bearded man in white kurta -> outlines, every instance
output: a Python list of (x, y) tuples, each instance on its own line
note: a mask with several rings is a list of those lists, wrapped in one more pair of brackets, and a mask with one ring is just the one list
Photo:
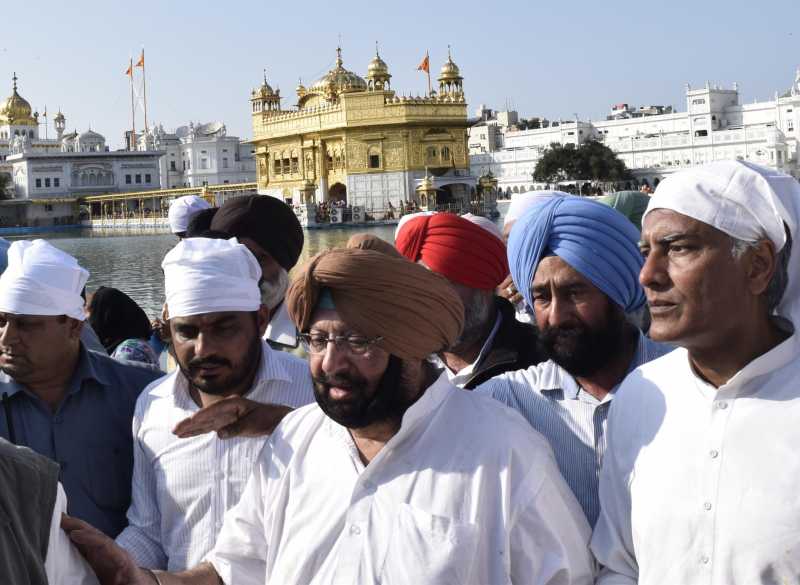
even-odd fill
[(651, 337), (680, 345), (678, 350), (638, 368), (623, 382), (608, 418), (608, 445), (600, 480), (601, 513), (591, 546), (603, 568), (598, 584), (707, 584), (798, 583), (800, 572), (800, 499), (797, 494), (800, 460), (796, 455), (800, 434), (800, 344), (795, 326), (800, 323), (799, 238), (800, 185), (792, 178), (772, 170), (741, 162), (720, 162), (674, 174), (659, 185), (644, 218), (641, 248), (646, 258), (640, 277), (649, 301), (652, 318)]
[[(287, 306), (308, 348), (317, 404), (289, 413), (267, 443), (240, 502), (227, 515), (215, 548), (202, 566), (181, 574), (156, 573), (162, 585), (224, 583), (228, 585), (374, 583), (411, 585), (470, 584), (591, 584), (594, 564), (588, 551), (589, 527), (578, 504), (560, 474), (549, 445), (522, 417), (490, 398), (462, 392), (443, 378), (438, 379), (424, 358), (448, 346), (460, 335), (464, 310), (457, 294), (445, 280), (419, 265), (371, 250), (342, 249), (322, 253), (310, 261), (287, 294)], [(71, 533), (101, 577), (120, 583), (149, 583), (98, 535), (79, 528)]]

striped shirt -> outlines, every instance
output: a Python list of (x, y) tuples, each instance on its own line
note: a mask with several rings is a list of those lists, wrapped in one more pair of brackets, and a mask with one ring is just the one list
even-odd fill
[[(598, 485), (600, 469), (606, 446), (606, 421), (610, 404), (618, 385), (600, 401), (581, 388), (573, 376), (551, 360), (526, 369), (502, 374), (477, 387), (474, 391), (488, 394), (522, 414), (532, 426), (549, 440), (561, 471), (584, 511), (590, 523), (593, 527), (599, 515)], [(654, 342), (640, 333), (637, 349), (629, 367), (628, 372), (671, 351), (673, 347)]]
[[(127, 550), (140, 566), (157, 569), (182, 570), (195, 566), (213, 547), (226, 511), (238, 502), (267, 437), (237, 437), (221, 440), (213, 433), (181, 440), (172, 433), (174, 425), (200, 410), (189, 394), (187, 379), (177, 370), (171, 374), (156, 381), (143, 391), (136, 405), (133, 421), (134, 459), (132, 504), (128, 512), (129, 526), (117, 537), (117, 543)], [(290, 354), (273, 350), (262, 340), (262, 357), (253, 387), (244, 397), (255, 401), (299, 407), (315, 401), (308, 365)]]

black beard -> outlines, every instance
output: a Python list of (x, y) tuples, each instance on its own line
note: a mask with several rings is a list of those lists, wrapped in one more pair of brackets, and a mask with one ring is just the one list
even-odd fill
[(562, 327), (550, 327), (539, 330), (538, 342), (540, 349), (545, 355), (572, 375), (578, 377), (585, 377), (593, 375), (609, 363), (614, 356), (621, 350), (624, 344), (625, 320), (624, 314), (613, 305), (609, 304), (604, 327), (592, 330), (581, 323)]
[[(364, 428), (378, 422), (391, 421), (400, 421), (406, 411), (417, 398), (409, 398), (408, 383), (402, 377), (402, 360), (390, 354), (387, 367), (372, 397), (367, 395), (368, 382), (360, 376), (343, 376), (331, 377), (324, 374), (313, 378), (315, 398), (319, 406), (327, 416), (339, 424), (350, 429)], [(330, 400), (329, 392), (331, 386), (347, 388), (353, 392), (353, 396), (347, 401)]]
[[(261, 347), (261, 340), (257, 335), (248, 348), (243, 360), (234, 368), (229, 360), (213, 356), (203, 359), (195, 359), (189, 362), (186, 369), (178, 363), (183, 375), (195, 389), (205, 394), (215, 396), (224, 395), (232, 389), (238, 386), (249, 377), (253, 375), (254, 368), (256, 368), (260, 357)], [(194, 375), (199, 368), (213, 365), (230, 366), (233, 374), (226, 380), (221, 380), (217, 383), (203, 383), (198, 385), (194, 381)]]

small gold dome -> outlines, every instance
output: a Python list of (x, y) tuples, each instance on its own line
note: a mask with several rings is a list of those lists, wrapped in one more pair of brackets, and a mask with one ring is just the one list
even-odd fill
[(379, 54), (376, 49), (376, 54), (368, 66), (368, 70), (367, 77), (389, 76), (389, 72), (387, 64), (382, 60)]
[(15, 73), (13, 79), (13, 92), (11, 96), (6, 99), (0, 107), (0, 119), (10, 125), (25, 125), (36, 126), (38, 122), (33, 118), (31, 105), (17, 93), (17, 78)]
[(449, 79), (454, 80), (460, 78), (460, 71), (457, 65), (453, 62), (451, 57), (448, 57), (448, 61), (443, 65), (440, 71), (440, 78), (445, 79)]

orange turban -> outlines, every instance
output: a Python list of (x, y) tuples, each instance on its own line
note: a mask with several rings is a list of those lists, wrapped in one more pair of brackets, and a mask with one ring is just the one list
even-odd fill
[(383, 338), (377, 345), (401, 359), (422, 359), (452, 345), (461, 333), (464, 311), (462, 303), (451, 285), (445, 280), (419, 265), (372, 250), (349, 248), (321, 252), (312, 258), (293, 281), (286, 296), (287, 309), (299, 331), (307, 331), (321, 291), (329, 289), (336, 309), (343, 321), (363, 335)]
[(407, 221), (398, 231), (395, 244), (400, 253), (413, 262), (421, 261), (433, 271), (444, 276), (451, 281), (474, 289), (493, 290), (505, 279), (509, 272), (505, 244), (498, 238), (483, 228), (464, 218), (449, 213), (438, 213), (433, 215), (423, 215)]

